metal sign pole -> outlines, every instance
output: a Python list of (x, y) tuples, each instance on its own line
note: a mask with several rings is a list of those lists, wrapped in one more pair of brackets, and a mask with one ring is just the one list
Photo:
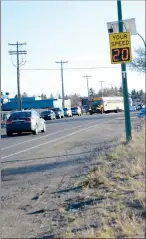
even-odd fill
[[(132, 137), (131, 132), (131, 122), (130, 118), (129, 103), (128, 88), (127, 83), (127, 79), (126, 64), (124, 63), (121, 64), (122, 77), (123, 89), (124, 105), (125, 121), (126, 137), (126, 141), (128, 142), (130, 141)], [(121, 0), (117, 0), (118, 19), (119, 31), (119, 32), (123, 32), (123, 28), (122, 15), (122, 9)]]

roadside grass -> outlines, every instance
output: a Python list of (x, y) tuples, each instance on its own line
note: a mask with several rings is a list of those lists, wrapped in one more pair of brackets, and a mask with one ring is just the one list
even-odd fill
[[(86, 197), (84, 198), (95, 199), (100, 198), (101, 200), (95, 202), (93, 205), (81, 207), (79, 211), (70, 211), (68, 215), (72, 218), (69, 222), (67, 231), (60, 236), (64, 238), (129, 238), (127, 237), (136, 238), (145, 238), (145, 219), (146, 215), (145, 204), (145, 127), (139, 132), (133, 132), (132, 140), (128, 145), (124, 144), (123, 139), (116, 148), (115, 151), (108, 154), (102, 158), (102, 164), (98, 164), (98, 158), (97, 161), (97, 166), (91, 170), (88, 174), (80, 178), (75, 182), (75, 186), (82, 186), (82, 193), (84, 193)], [(93, 223), (97, 226), (92, 227)]]

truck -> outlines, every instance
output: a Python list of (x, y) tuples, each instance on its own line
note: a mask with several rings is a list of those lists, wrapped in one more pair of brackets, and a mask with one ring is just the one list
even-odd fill
[(117, 113), (124, 110), (124, 106), (123, 97), (92, 97), (91, 99), (89, 112), (91, 115), (95, 113), (99, 113), (101, 114), (110, 112), (114, 112)]
[(89, 112), (90, 101), (89, 101), (88, 97), (81, 97), (81, 105), (82, 111), (86, 113)]

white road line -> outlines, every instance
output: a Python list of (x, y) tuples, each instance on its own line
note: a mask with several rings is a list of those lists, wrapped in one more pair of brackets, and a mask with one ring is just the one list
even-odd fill
[[(18, 146), (19, 145), (23, 144), (37, 140), (48, 137), (52, 135), (59, 134), (57, 133), (63, 132), (69, 130), (70, 130), (81, 127), (84, 125), (83, 124), (70, 128), (62, 130), (60, 130), (58, 131), (53, 133), (47, 134), (43, 136), (38, 137), (24, 141), (19, 143), (8, 146), (5, 147), (0, 150), (3, 150), (7, 149)], [(96, 120), (92, 122), (92, 124), (98, 121), (99, 120)]]
[(35, 138), (25, 141), (15, 144), (8, 146), (5, 147), (0, 150), (3, 150), (17, 146), (23, 144), (34, 141), (40, 139), (48, 137), (59, 133), (62, 132), (76, 128), (81, 127), (83, 126), (81, 125), (79, 126), (73, 127), (69, 129), (69, 128), (62, 130), (57, 131), (53, 133), (47, 134), (46, 135)]
[[(130, 116), (131, 119), (137, 119), (139, 117), (135, 116)], [(114, 119), (118, 120), (125, 119), (123, 118), (125, 117), (121, 117), (117, 118)]]
[[(43, 136), (38, 137), (24, 141), (19, 143), (8, 146), (5, 147), (0, 150), (3, 151), (3, 150), (18, 146), (19, 145), (31, 142), (37, 140), (48, 137), (54, 135), (59, 134), (57, 133), (63, 132), (69, 130), (70, 130), (81, 127), (84, 125), (80, 125), (78, 126), (77, 126), (63, 130), (59, 130), (59, 131), (53, 133), (47, 134)], [(98, 119), (94, 121), (93, 120), (92, 124), (100, 120)], [(115, 118), (118, 119), (125, 119), (123, 118)], [(90, 122), (86, 123), (88, 124), (92, 123)], [(138, 118), (136, 117), (130, 117), (133, 118)], [(61, 123), (57, 123), (55, 124), (59, 124)], [(75, 122), (70, 122), (72, 123), (76, 122), (74, 121)], [(104, 121), (104, 118), (103, 119)]]
[(100, 125), (102, 124), (97, 124), (95, 125), (94, 125), (81, 129), (67, 135), (57, 138), (41, 144), (34, 146), (30, 148), (28, 148), (24, 150), (19, 151), (9, 155), (1, 157), (1, 159), (9, 158), (10, 157), (16, 155), (32, 150), (41, 146), (43, 146), (54, 142), (60, 140), (64, 139), (76, 134), (87, 130)]

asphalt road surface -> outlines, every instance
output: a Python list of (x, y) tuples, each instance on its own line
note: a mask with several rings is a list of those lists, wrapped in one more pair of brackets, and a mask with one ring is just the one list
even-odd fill
[[(37, 136), (30, 134), (24, 134), (21, 136), (16, 136), (8, 137), (4, 134), (2, 134), (1, 140), (2, 192), (1, 238), (28, 238), (37, 237), (43, 235), (47, 232), (54, 234), (54, 231), (58, 231), (62, 230), (61, 222), (56, 225), (52, 224), (54, 216), (57, 217), (58, 214), (54, 214), (56, 209), (61, 206), (61, 202), (51, 196), (51, 192), (56, 191), (58, 188), (71, 186), (76, 176), (87, 172), (94, 163), (94, 159), (109, 148), (117, 143), (118, 139), (125, 135), (124, 116), (123, 113), (111, 114), (86, 116), (69, 118), (53, 121), (49, 121), (47, 125), (47, 132), (38, 134)], [(131, 114), (132, 127), (135, 128), (140, 120), (135, 113)], [(44, 211), (36, 216), (32, 212), (43, 209), (48, 211), (45, 213)]]

